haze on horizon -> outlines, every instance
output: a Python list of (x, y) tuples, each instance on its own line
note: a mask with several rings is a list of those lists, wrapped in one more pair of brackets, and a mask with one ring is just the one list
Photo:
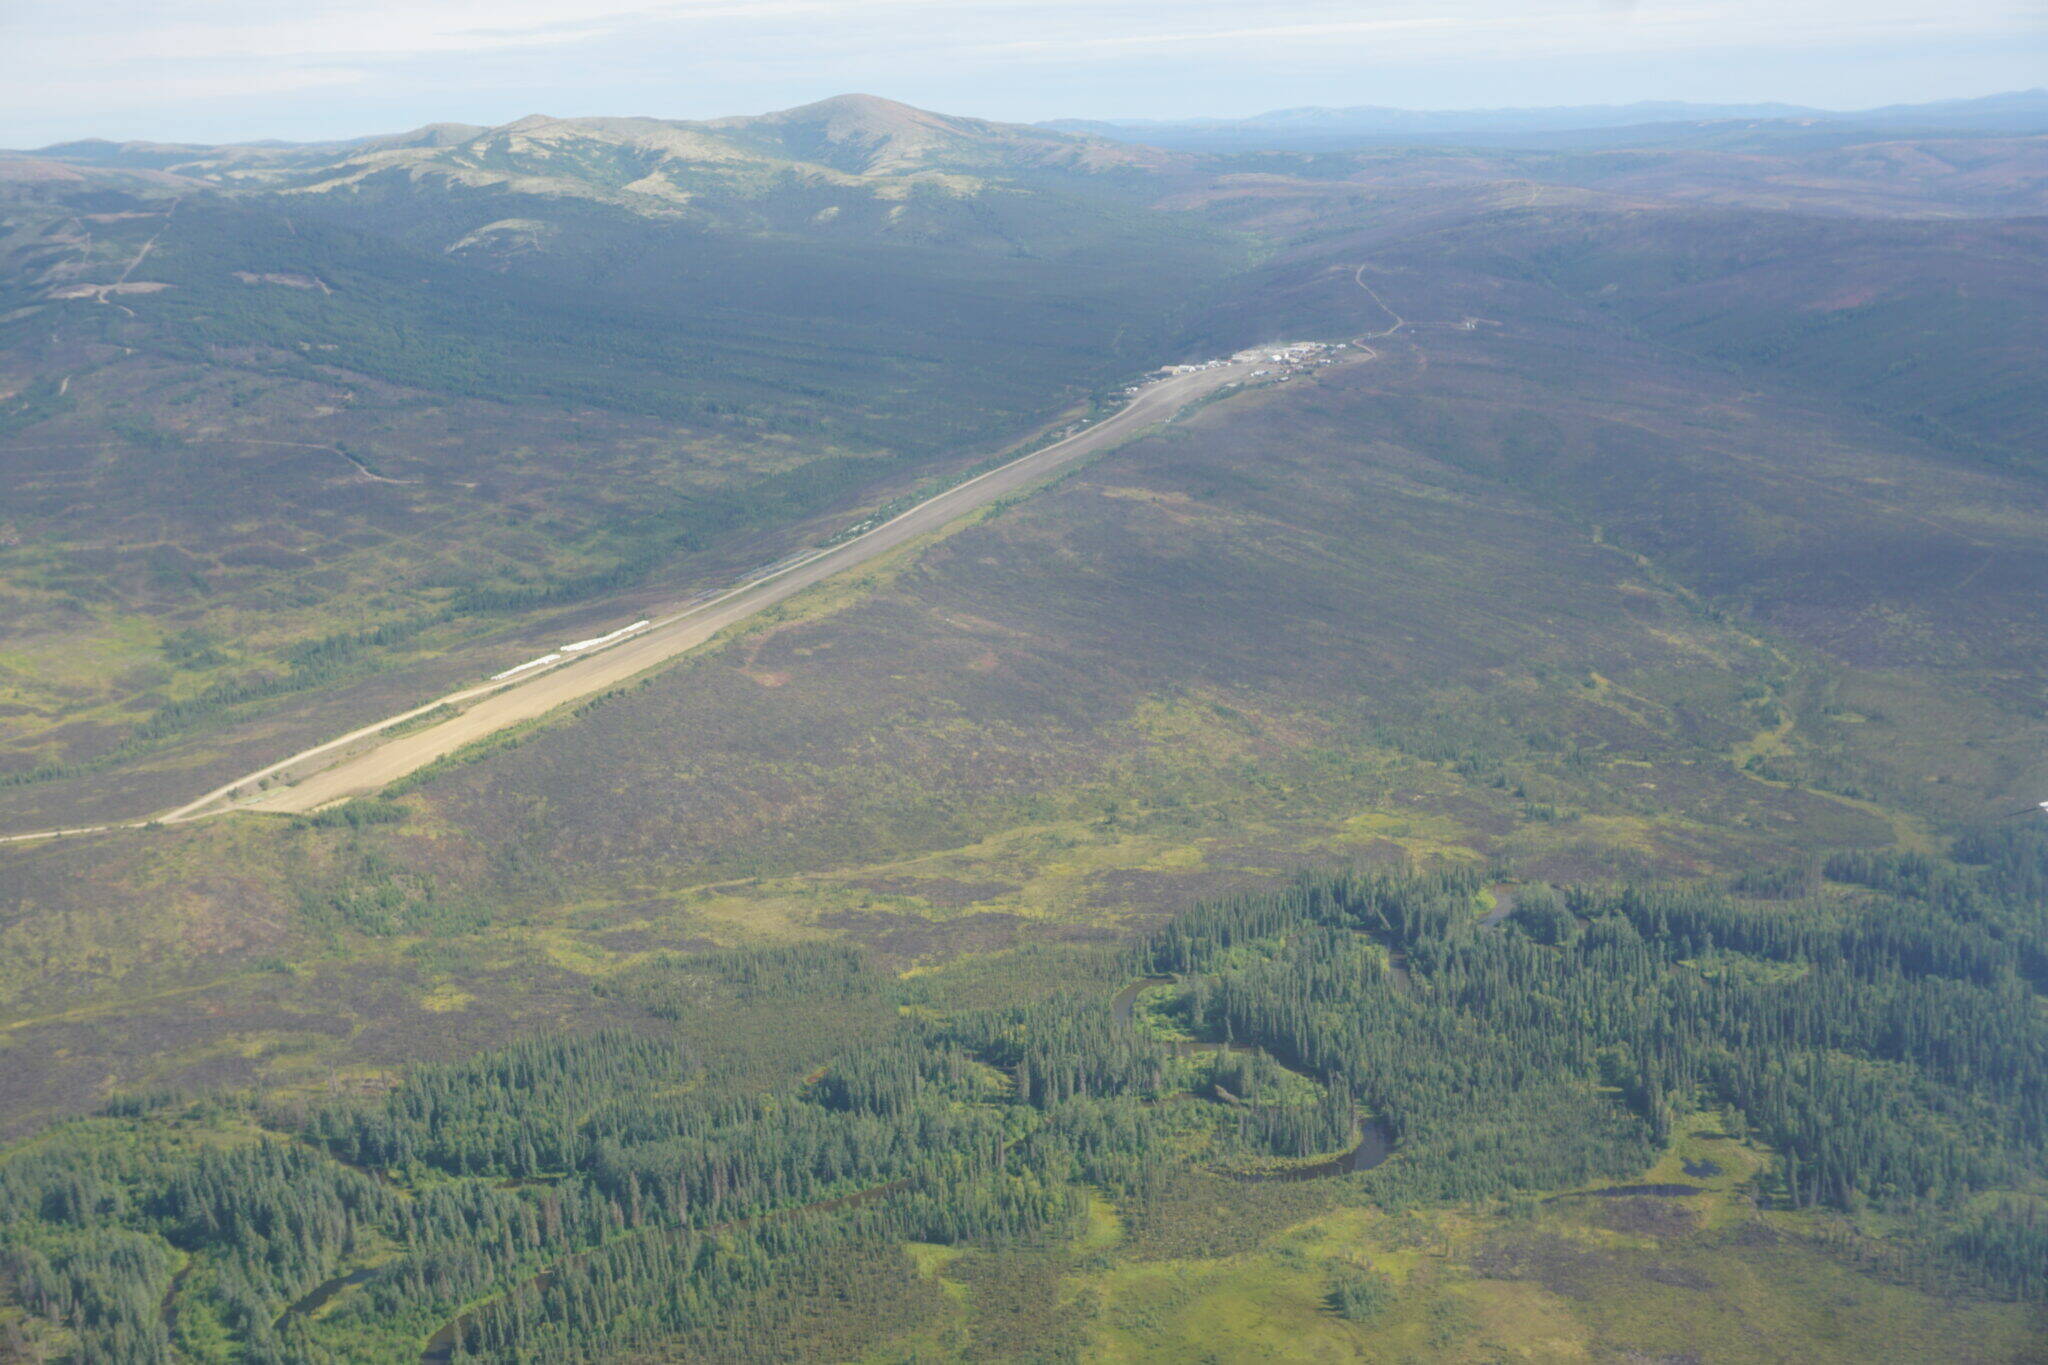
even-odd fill
[(1004, 120), (1242, 116), (1283, 106), (1371, 104), (1433, 109), (1683, 100), (1710, 102), (1778, 101), (1840, 109), (1973, 96), (2037, 84), (2048, 65), (2048, 10), (2037, 0), (1962, 0), (1936, 11), (1908, 0), (1704, 0), (1684, 6), (1665, 0), (1374, 0), (1304, 0), (1284, 6), (1150, 0), (662, 0), (601, 11), (556, 0), (259, 4), (251, 0), (88, 0), (65, 6), (0, 0), (0, 146), (31, 147), (81, 137), (203, 141), (343, 138), (439, 121), (504, 122), (532, 112), (696, 118), (785, 107), (856, 89), (931, 108)]

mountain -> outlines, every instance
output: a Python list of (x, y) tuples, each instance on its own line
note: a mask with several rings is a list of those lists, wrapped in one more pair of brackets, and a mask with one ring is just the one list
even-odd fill
[(486, 130), (476, 125), (445, 123), (423, 126), (410, 132), (325, 142), (293, 143), (270, 141), (224, 145), (90, 139), (54, 144), (21, 155), (70, 163), (122, 169), (169, 170), (182, 166), (197, 172), (228, 164), (280, 165), (332, 158), (353, 149), (429, 147), (467, 140)]
[(1170, 159), (1099, 139), (1045, 129), (936, 114), (877, 97), (855, 93), (767, 115), (714, 120), (704, 125), (738, 143), (798, 161), (827, 165), (850, 174), (867, 175), (924, 170), (948, 170), (968, 173), (1041, 169), (1092, 171), (1160, 168)]
[(2048, 86), (1969, 99), (1957, 99), (1916, 104), (1898, 104), (1828, 116), (1840, 121), (1884, 128), (1934, 129), (1939, 128), (1991, 132), (2048, 132)]
[(1788, 138), (1813, 136), (1816, 127), (1840, 136), (1858, 130), (1993, 133), (2048, 133), (2048, 88), (1975, 98), (1841, 112), (1779, 103), (1724, 104), (1648, 101), (1616, 105), (1421, 111), (1374, 106), (1293, 108), (1238, 119), (1204, 118), (1177, 120), (1058, 120), (1042, 125), (1050, 129), (1186, 151), (1279, 150), (1317, 151), (1384, 142), (1444, 143), (1483, 146), (1559, 146), (1699, 139), (1734, 124)]
[(89, 139), (50, 145), (22, 155), (53, 161), (130, 169), (161, 170), (197, 159), (212, 149), (198, 144), (163, 144), (140, 141), (117, 142), (100, 139)]
[[(443, 178), (466, 186), (513, 185), (548, 192), (687, 203), (709, 175), (730, 186), (788, 174), (834, 182), (951, 175), (1011, 175), (1036, 171), (1088, 173), (1158, 169), (1174, 161), (1164, 153), (1047, 129), (936, 114), (872, 96), (853, 94), (763, 115), (692, 121), (639, 118), (557, 118), (535, 114), (494, 129), (462, 124), (432, 124), (410, 132), (325, 143), (200, 145), (89, 141), (53, 145), (21, 156), (102, 167), (171, 171), (216, 183), (320, 191), (386, 173)], [(680, 173), (689, 189), (669, 180)]]

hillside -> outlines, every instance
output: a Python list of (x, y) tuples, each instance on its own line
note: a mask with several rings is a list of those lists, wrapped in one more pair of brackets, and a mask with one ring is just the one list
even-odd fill
[[(2039, 218), (2039, 140), (1879, 143), (1809, 152), (1263, 154), (1203, 161), (850, 96), (772, 115), (705, 121), (528, 118), (494, 130), (456, 124), (315, 147), (76, 144), (13, 162), (4, 270), (11, 525), (6, 600), (23, 638), (0, 743), (1, 805), (14, 829), (143, 814), (254, 766), (280, 743), (309, 742), (481, 673), (471, 646), (512, 632), (515, 656), (546, 611), (635, 612), (777, 554), (799, 520), (902, 489), (934, 460), (968, 459), (1158, 362), (1344, 325), (1289, 293), (1290, 242), (1335, 256), (1427, 256), (1565, 291), (1706, 360), (1845, 401), (1969, 459), (2026, 462), (2039, 441)], [(116, 791), (97, 774), (147, 758), (152, 776)], [(264, 489), (254, 522), (216, 490)], [(425, 542), (408, 529), (430, 522), (459, 531)]]
[[(152, 757), (163, 786), (127, 790), (152, 804), (237, 770), (238, 751), (177, 746), (196, 729), (400, 668), (399, 688), (432, 687), (449, 649), (659, 578), (679, 597), (695, 582), (776, 557), (798, 523), (876, 489), (899, 489), (935, 459), (970, 460), (1158, 360), (1165, 336), (1191, 308), (1186, 279), (1226, 275), (1245, 249), (1221, 235), (1104, 197), (799, 166), (649, 121), (589, 121), (488, 131), (442, 129), (334, 149), (90, 149), (85, 161), (38, 160), (55, 178), (17, 179), (0, 257), (9, 523), (6, 604), (18, 636), (0, 770), (29, 783), (0, 794), (16, 813), (69, 823), (100, 808), (106, 784), (76, 783), (127, 757)], [(686, 214), (649, 158), (717, 181)]]

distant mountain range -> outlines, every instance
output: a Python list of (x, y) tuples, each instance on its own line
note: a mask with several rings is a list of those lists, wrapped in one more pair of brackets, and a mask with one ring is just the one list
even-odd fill
[(2048, 132), (2048, 87), (1971, 99), (1892, 105), (1857, 111), (1834, 111), (1781, 103), (1713, 104), (1655, 101), (1610, 105), (1423, 111), (1376, 106), (1291, 108), (1239, 119), (1131, 120), (1054, 120), (1040, 126), (1059, 131), (1188, 151), (1277, 150), (1325, 150), (1371, 143), (1422, 142), (1541, 147), (1581, 145), (1609, 141), (1666, 141), (1724, 137), (1731, 131), (1799, 136), (1867, 131), (1970, 134)]
[(1053, 169), (1087, 172), (1157, 164), (1162, 158), (1123, 139), (1105, 140), (1051, 129), (938, 114), (870, 95), (849, 94), (778, 112), (695, 121), (629, 117), (557, 118), (536, 113), (496, 128), (456, 123), (433, 124), (404, 133), (316, 143), (256, 142), (214, 145), (90, 139), (59, 144), (16, 155), (130, 172), (165, 172), (213, 184), (319, 189), (389, 172), (548, 189), (601, 187), (624, 196), (687, 202), (704, 189), (667, 184), (664, 174), (682, 166), (724, 182), (800, 166), (857, 178), (946, 172), (971, 175)]
[[(1392, 143), (1565, 150), (1624, 144), (1736, 148), (1738, 144), (1835, 144), (1873, 133), (1925, 135), (2048, 134), (2048, 87), (1984, 97), (1841, 112), (1780, 103), (1712, 104), (1654, 101), (1609, 105), (1426, 111), (1375, 106), (1291, 108), (1241, 118), (1104, 121), (1069, 119), (1022, 125), (939, 114), (871, 95), (847, 94), (776, 113), (698, 120), (527, 117), (497, 128), (442, 122), (400, 133), (301, 144), (269, 140), (217, 145), (89, 138), (1, 156), (145, 174), (167, 173), (215, 184), (313, 187), (339, 170), (348, 179), (392, 171), (488, 180), (588, 180), (591, 166), (569, 164), (594, 151), (615, 164), (597, 178), (625, 194), (673, 199), (675, 190), (647, 172), (683, 162), (724, 179), (798, 164), (861, 177), (930, 173), (981, 175), (1053, 170), (1081, 172), (1165, 168), (1158, 152), (1327, 151)], [(563, 159), (565, 142), (580, 154)]]

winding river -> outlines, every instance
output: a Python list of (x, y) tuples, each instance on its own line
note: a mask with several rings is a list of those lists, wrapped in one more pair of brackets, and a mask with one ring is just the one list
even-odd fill
[[(1236, 1177), (1248, 1181), (1294, 1181), (1362, 1172), (1375, 1168), (1391, 1156), (1394, 1148), (1393, 1136), (1378, 1119), (1369, 1119), (1362, 1126), (1360, 1140), (1353, 1149), (1322, 1162), (1268, 1172), (1248, 1173)], [(1176, 984), (1174, 977), (1144, 977), (1123, 987), (1111, 1001), (1113, 1020), (1126, 1027), (1132, 1026), (1137, 998), (1147, 989)], [(1177, 1057), (1224, 1051), (1250, 1053), (1266, 1051), (1254, 1044), (1174, 1040), (1167, 1043)], [(1267, 1053), (1275, 1063), (1313, 1081), (1306, 1073)]]

